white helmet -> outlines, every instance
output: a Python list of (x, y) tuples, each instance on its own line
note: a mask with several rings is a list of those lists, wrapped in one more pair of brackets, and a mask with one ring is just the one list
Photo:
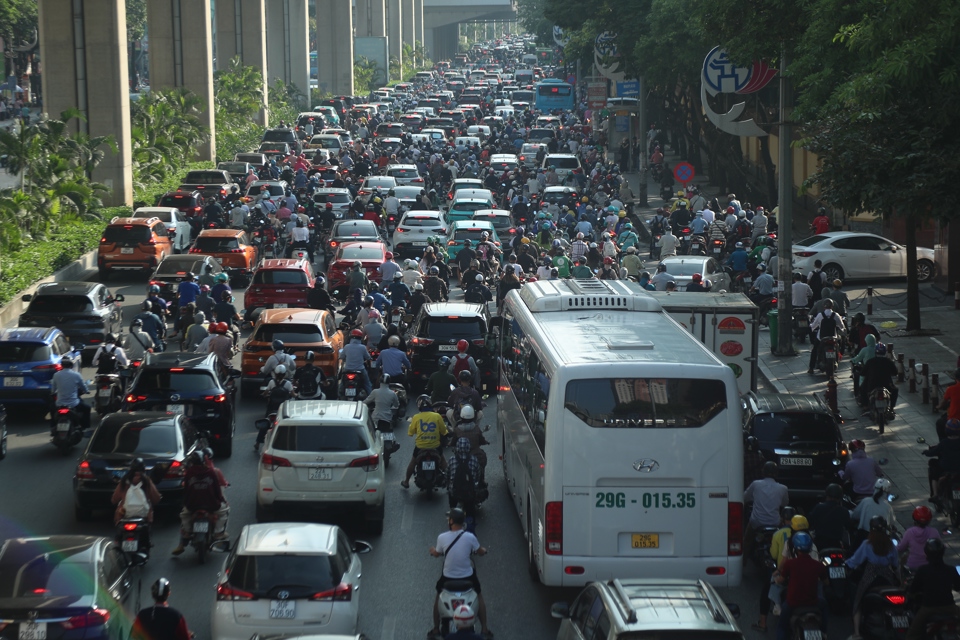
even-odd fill
[(282, 365), (277, 365), (275, 369), (274, 368), (274, 373), (278, 375), (285, 375), (287, 370), (285, 365), (280, 364)]
[(475, 418), (475, 411), (472, 405), (467, 404), (462, 407), (460, 411), (460, 416), (461, 420), (470, 421)]
[(474, 626), (475, 615), (471, 607), (465, 604), (461, 604), (455, 611), (453, 616), (457, 629), (468, 629)]

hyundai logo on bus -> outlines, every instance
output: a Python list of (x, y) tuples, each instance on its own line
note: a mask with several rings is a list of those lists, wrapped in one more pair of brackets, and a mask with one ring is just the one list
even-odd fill
[(634, 462), (632, 466), (636, 471), (644, 473), (650, 473), (659, 469), (659, 464), (656, 460), (650, 459), (641, 459)]

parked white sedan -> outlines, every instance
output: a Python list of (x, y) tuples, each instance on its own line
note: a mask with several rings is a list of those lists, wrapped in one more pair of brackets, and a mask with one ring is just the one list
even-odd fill
[[(813, 267), (815, 261), (820, 260), (828, 282), (838, 279), (876, 278), (874, 279), (906, 277), (906, 247), (874, 234), (851, 232), (830, 232), (806, 238), (795, 243), (792, 248), (794, 269), (807, 274)], [(936, 273), (933, 249), (917, 247), (917, 273), (919, 281), (924, 282), (932, 279)]]

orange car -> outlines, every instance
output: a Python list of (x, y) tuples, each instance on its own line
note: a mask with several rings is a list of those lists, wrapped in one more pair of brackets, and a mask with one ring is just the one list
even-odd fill
[(115, 217), (104, 231), (99, 244), (97, 261), (99, 280), (103, 283), (112, 271), (135, 270), (146, 271), (149, 275), (166, 256), (174, 254), (174, 250), (164, 222), (156, 217), (147, 218)]
[(248, 285), (253, 271), (257, 264), (258, 258), (258, 251), (245, 231), (236, 229), (204, 229), (198, 236), (190, 252), (212, 256), (220, 263), (223, 269), (230, 276), (232, 285), (243, 288)]
[(261, 387), (267, 383), (267, 378), (259, 372), (273, 351), (272, 344), (274, 340), (281, 340), (287, 352), (295, 355), (298, 366), (302, 365), (305, 353), (309, 350), (315, 353), (314, 364), (322, 369), (326, 377), (336, 376), (340, 351), (344, 343), (343, 331), (338, 330), (333, 314), (324, 310), (295, 308), (291, 309), (266, 309), (259, 315), (251, 335), (244, 345), (241, 358), (241, 394), (245, 397), (258, 397)]

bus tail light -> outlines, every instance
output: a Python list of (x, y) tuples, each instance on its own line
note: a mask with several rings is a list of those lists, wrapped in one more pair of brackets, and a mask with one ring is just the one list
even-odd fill
[(545, 550), (548, 555), (562, 555), (563, 551), (562, 545), (563, 539), (563, 502), (550, 502), (546, 504), (545, 515), (546, 524), (545, 539)]
[(742, 503), (736, 502), (728, 502), (728, 556), (742, 556), (743, 532), (743, 526), (742, 522), (743, 512), (743, 507)]

